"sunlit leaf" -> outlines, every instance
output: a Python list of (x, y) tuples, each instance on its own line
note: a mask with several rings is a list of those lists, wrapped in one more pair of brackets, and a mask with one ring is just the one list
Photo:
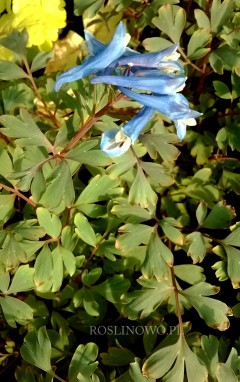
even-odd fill
[(141, 270), (145, 278), (150, 278), (154, 275), (158, 281), (164, 279), (168, 279), (169, 275), (169, 267), (171, 267), (173, 263), (173, 255), (169, 248), (163, 243), (156, 232), (154, 232), (148, 244), (146, 252), (146, 256), (143, 264)]
[(169, 36), (174, 43), (177, 43), (180, 39), (180, 37), (184, 28), (186, 20), (186, 15), (184, 9), (179, 7), (174, 6), (171, 4), (165, 4), (160, 8), (159, 13), (159, 17), (155, 17), (152, 21), (157, 28), (158, 28), (163, 32)]
[(9, 326), (15, 328), (17, 327), (16, 323), (19, 323), (20, 325), (24, 325), (30, 320), (33, 318), (33, 311), (28, 304), (25, 303), (25, 302), (13, 297), (9, 296), (4, 296), (6, 297), (0, 297), (0, 304), (5, 318)]
[(51, 355), (51, 344), (45, 327), (42, 326), (38, 331), (32, 331), (27, 334), (24, 339), (24, 343), (20, 350), (22, 356), (24, 360), (33, 365), (51, 374), (52, 374), (52, 370), (50, 361)]
[(207, 283), (201, 282), (179, 292), (191, 303), (191, 304), (198, 312), (201, 318), (205, 320), (206, 324), (219, 330), (224, 331), (228, 329), (229, 325), (228, 315), (231, 315), (231, 309), (224, 303), (218, 300), (207, 297), (206, 296), (217, 294), (220, 289)]
[(68, 376), (69, 378), (69, 382), (84, 381), (88, 382), (92, 381), (91, 376), (97, 368), (98, 364), (96, 360), (98, 353), (98, 346), (94, 343), (90, 342), (85, 345), (79, 345), (76, 350), (72, 358), (69, 368)]
[(96, 238), (95, 233), (92, 227), (85, 216), (83, 214), (79, 213), (77, 213), (75, 217), (74, 222), (76, 226), (75, 231), (77, 234), (83, 241), (92, 246), (95, 246), (96, 244)]

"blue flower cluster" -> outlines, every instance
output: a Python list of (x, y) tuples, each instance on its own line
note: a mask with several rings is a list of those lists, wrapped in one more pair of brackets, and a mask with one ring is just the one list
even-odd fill
[(95, 74), (90, 80), (92, 84), (104, 83), (116, 85), (122, 93), (144, 105), (136, 115), (120, 129), (115, 128), (104, 133), (101, 140), (101, 148), (107, 155), (112, 157), (119, 156), (126, 152), (129, 148), (137, 139), (142, 130), (153, 114), (156, 110), (166, 115), (169, 119), (173, 121), (176, 127), (179, 139), (182, 140), (186, 133), (186, 125), (196, 125), (195, 118), (202, 114), (190, 109), (187, 99), (179, 92), (184, 88), (186, 79), (183, 68), (177, 61), (179, 55), (177, 52), (178, 44), (172, 46), (159, 52), (141, 54), (127, 47), (130, 37), (126, 32), (124, 24), (120, 21), (112, 40), (108, 45), (103, 44), (87, 31), (85, 31), (85, 37), (89, 49), (90, 55), (82, 64), (71, 69), (59, 76), (56, 81), (55, 88), (56, 92), (65, 83), (77, 80), (90, 75)]

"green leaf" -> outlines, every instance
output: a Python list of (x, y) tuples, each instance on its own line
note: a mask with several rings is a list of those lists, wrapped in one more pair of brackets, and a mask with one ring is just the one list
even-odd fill
[(107, 169), (106, 172), (110, 177), (115, 179), (124, 174), (130, 169), (131, 169), (135, 166), (136, 162), (136, 159), (131, 151), (130, 150), (126, 153), (118, 157), (114, 158), (114, 164), (110, 165)]
[(218, 382), (227, 382), (225, 381), (232, 382), (238, 382), (238, 379), (236, 375), (229, 365), (228, 367), (227, 365), (223, 363), (219, 363), (217, 366), (216, 372), (216, 376), (218, 380)]
[(83, 299), (83, 304), (85, 311), (86, 309), (87, 314), (91, 316), (96, 317), (100, 316), (100, 312), (102, 307), (102, 300), (100, 296), (96, 295), (92, 289), (91, 290), (86, 288), (84, 288)]
[(150, 279), (154, 275), (158, 281), (169, 278), (169, 269), (173, 264), (173, 254), (169, 249), (161, 240), (158, 235), (156, 230), (152, 235), (147, 247), (145, 259), (141, 269), (143, 276)]
[(211, 285), (210, 283), (201, 282), (184, 290), (180, 290), (179, 293), (186, 297), (191, 304), (197, 311), (202, 319), (204, 319), (207, 325), (211, 327), (215, 328), (221, 331), (227, 330), (229, 326), (229, 321), (226, 315), (231, 315), (231, 309), (224, 303), (218, 300), (210, 298), (205, 296), (213, 295), (219, 292), (219, 288)]
[[(211, 55), (213, 54), (214, 59), (218, 61), (219, 59), (222, 63), (222, 67), (227, 70), (232, 71), (234, 68), (236, 71), (240, 64), (240, 58), (238, 54), (238, 50), (227, 45), (223, 45), (218, 48), (213, 52), (211, 52), (210, 57), (210, 64), (212, 59)], [(219, 74), (223, 74), (221, 73), (219, 72)], [(214, 67), (213, 68), (215, 71)]]
[(230, 0), (222, 0), (224, 1), (218, 0), (213, 0), (211, 8), (211, 28), (212, 32), (216, 33), (220, 32), (223, 26), (229, 19), (234, 8), (234, 3)]
[(39, 291), (44, 293), (50, 290), (52, 285), (53, 260), (51, 255), (51, 251), (47, 245), (44, 245), (44, 246), (41, 251), (37, 256), (34, 266), (35, 271), (34, 280), (36, 286)]
[(192, 232), (192, 233), (186, 236), (185, 240), (186, 244), (191, 243), (188, 247), (187, 255), (192, 257), (193, 262), (194, 264), (198, 262), (202, 262), (205, 257), (207, 252), (211, 249), (211, 247), (210, 243), (211, 239), (209, 239), (204, 236), (199, 232)]
[(52, 375), (53, 374), (50, 361), (51, 357), (51, 345), (46, 329), (43, 325), (38, 331), (32, 331), (27, 334), (24, 339), (24, 343), (20, 350), (21, 355), (25, 361), (39, 368)]
[(199, 9), (195, 9), (194, 11), (194, 15), (196, 19), (198, 26), (198, 28), (202, 28), (208, 30), (210, 30), (211, 26), (210, 21), (208, 17), (205, 12)]
[(1, 205), (0, 212), (0, 223), (1, 225), (7, 222), (11, 216), (15, 209), (14, 210), (14, 206), (16, 195), (14, 194), (4, 195), (0, 194), (0, 207)]
[(90, 382), (94, 380), (91, 377), (95, 370), (97, 369), (98, 363), (96, 359), (98, 355), (98, 346), (94, 343), (90, 342), (85, 345), (79, 345), (76, 350), (71, 360), (68, 374), (69, 382), (74, 382), (79, 381)]
[(25, 28), (21, 31), (19, 31), (15, 29), (9, 34), (5, 37), (0, 40), (0, 45), (1, 45), (17, 54), (18, 55), (22, 58), (27, 55), (26, 54), (26, 47), (28, 40), (28, 34)]
[(73, 185), (72, 177), (69, 165), (64, 159), (61, 163), (54, 168), (48, 180), (47, 188), (39, 202), (41, 204), (48, 209), (54, 212), (55, 208), (59, 210), (59, 206), (61, 205), (60, 212), (64, 210), (66, 206), (67, 207), (71, 206), (74, 199), (75, 193)]
[(5, 113), (11, 114), (15, 114), (14, 113), (17, 108), (28, 108), (30, 111), (33, 107), (34, 99), (35, 97), (32, 89), (24, 83), (18, 83), (8, 87), (6, 89), (2, 90), (2, 94), (4, 109)]
[(222, 59), (223, 58), (220, 58), (216, 52), (217, 51), (212, 51), (209, 56), (209, 62), (213, 70), (217, 73), (221, 75), (223, 74), (224, 63)]
[(35, 374), (35, 370), (33, 371), (34, 370), (28, 367), (30, 366), (26, 365), (22, 365), (22, 366), (17, 368), (16, 371), (16, 380), (19, 382), (36, 382)]
[(65, 157), (74, 161), (88, 165), (93, 166), (107, 166), (111, 163), (111, 159), (104, 154), (101, 150), (90, 150), (91, 147), (96, 145), (99, 142), (95, 140), (94, 141), (90, 141), (84, 142), (80, 144), (71, 150), (69, 152)]
[(122, 275), (114, 275), (113, 277), (107, 280), (100, 284), (94, 286), (92, 289), (96, 292), (102, 296), (107, 300), (113, 303), (119, 303), (120, 299), (121, 296), (126, 292), (130, 285), (130, 283), (128, 279), (124, 278), (124, 276)]
[(228, 86), (224, 83), (220, 81), (215, 80), (214, 82), (213, 80), (214, 91), (215, 89), (215, 94), (219, 97), (223, 99), (232, 99), (232, 95), (230, 90)]
[(46, 147), (50, 151), (52, 151), (52, 146), (51, 144), (35, 123), (30, 114), (25, 109), (21, 109), (20, 113), (22, 121), (18, 118), (14, 116), (7, 115), (3, 115), (0, 117), (0, 121), (5, 128), (1, 129), (1, 133), (9, 137), (16, 138), (16, 143), (23, 146), (33, 145)]
[(227, 273), (231, 280), (233, 288), (240, 288), (240, 250), (230, 245), (224, 245), (223, 247), (227, 255)]
[(85, 285), (91, 285), (95, 284), (101, 275), (102, 273), (102, 268), (98, 267), (89, 271), (86, 269), (83, 271), (82, 276), (82, 283)]
[(232, 89), (232, 98), (233, 100), (239, 97), (240, 95), (240, 77), (234, 72), (233, 72), (231, 77)]
[(225, 229), (229, 227), (231, 222), (235, 215), (235, 211), (234, 210), (231, 206), (227, 205), (222, 201), (215, 205), (202, 224), (203, 227), (211, 229)]
[(191, 150), (191, 155), (194, 157), (196, 157), (196, 160), (197, 164), (201, 165), (205, 163), (208, 163), (208, 160), (213, 150), (212, 143), (209, 139), (209, 136), (205, 135), (202, 135), (198, 134), (196, 141), (194, 145)]
[(203, 49), (206, 45), (210, 43), (211, 39), (211, 35), (208, 29), (199, 29), (193, 33), (189, 41), (187, 49), (187, 53), (188, 57), (192, 60), (198, 59), (202, 57), (207, 54), (210, 50), (210, 48), (207, 48)]
[(143, 40), (142, 44), (147, 51), (154, 52), (160, 51), (169, 47), (172, 44), (167, 39), (160, 37), (150, 37), (152, 38), (147, 38)]
[(159, 17), (154, 17), (152, 20), (153, 24), (163, 32), (169, 36), (174, 43), (180, 42), (179, 41), (182, 33), (185, 26), (186, 20), (186, 15), (184, 9), (173, 5), (171, 4), (165, 4), (160, 8), (159, 13)]
[[(226, 190), (231, 190), (237, 194), (238, 195), (240, 195), (240, 174), (237, 174), (231, 171), (229, 171), (224, 169), (222, 175), (218, 185)], [(229, 138), (228, 143), (230, 147), (231, 147), (233, 151), (235, 148), (238, 149), (238, 143), (235, 138), (235, 133), (231, 134), (228, 138)], [(218, 140), (219, 136), (218, 134), (216, 139), (220, 148), (222, 147), (219, 145), (220, 141)]]
[(143, 374), (149, 377), (158, 379), (164, 376), (163, 381), (170, 382), (184, 382), (184, 362), (185, 364), (186, 374), (188, 382), (206, 382), (208, 375), (207, 371), (205, 367), (199, 360), (196, 354), (192, 352), (187, 343), (184, 336), (180, 336), (178, 341), (173, 345), (168, 346), (160, 349), (155, 352), (147, 359), (143, 365)]
[(76, 270), (76, 259), (72, 252), (69, 250), (59, 245), (58, 247), (59, 255), (61, 255), (63, 263), (67, 271), (70, 276), (73, 276)]
[(201, 348), (200, 348), (198, 353), (200, 357), (203, 361), (207, 368), (209, 373), (212, 377), (215, 377), (216, 367), (218, 363), (219, 359), (218, 355), (219, 347), (219, 342), (215, 336), (211, 335), (208, 338), (206, 335), (202, 335), (204, 336), (201, 336)]
[(31, 185), (31, 191), (33, 199), (36, 202), (38, 202), (41, 198), (46, 189), (46, 181), (44, 176), (43, 173), (42, 167), (38, 167), (34, 174)]
[(61, 254), (59, 250), (59, 246), (57, 246), (52, 252), (52, 262), (53, 266), (52, 279), (52, 287), (51, 291), (54, 292), (55, 292), (59, 291), (62, 285), (63, 277), (63, 260)]
[(226, 238), (222, 240), (225, 245), (230, 245), (240, 247), (240, 227), (238, 227), (232, 231)]
[(200, 282), (205, 281), (206, 278), (204, 274), (203, 273), (204, 269), (202, 267), (194, 265), (188, 264), (182, 264), (180, 265), (175, 265), (174, 268), (174, 273), (177, 277), (186, 282), (190, 284), (196, 284)]
[(117, 238), (115, 246), (117, 247), (115, 248), (121, 249), (123, 252), (127, 252), (137, 247), (141, 244), (147, 244), (149, 241), (154, 228), (147, 225), (139, 224), (126, 224), (119, 229), (120, 232), (124, 234)]
[(16, 233), (22, 237), (22, 238), (35, 241), (45, 236), (45, 233), (43, 228), (35, 225), (37, 223), (37, 219), (27, 219), (29, 220), (20, 221), (9, 226), (9, 228), (12, 232)]
[(151, 205), (155, 205), (157, 201), (157, 195), (153, 190), (149, 182), (145, 176), (140, 166), (138, 166), (136, 176), (133, 182), (129, 191), (129, 202), (132, 203), (139, 204), (141, 207), (146, 208), (151, 204)]
[(155, 379), (149, 378), (144, 377), (142, 374), (140, 367), (140, 359), (136, 358), (135, 357), (135, 361), (131, 363), (130, 364), (129, 370), (129, 374), (132, 379), (132, 381), (145, 382), (155, 382)]
[(74, 15), (76, 16), (80, 16), (84, 13), (83, 12), (87, 10), (90, 18), (97, 14), (104, 2), (104, 0), (74, 0)]
[(139, 281), (143, 282), (145, 288), (140, 290), (136, 290), (127, 294), (122, 297), (122, 308), (123, 314), (129, 318), (130, 320), (143, 319), (149, 316), (153, 312), (162, 304), (166, 303), (168, 299), (173, 293), (173, 287), (171, 283), (167, 280), (163, 280), (159, 281), (153, 278), (148, 280), (140, 278)]
[(0, 249), (0, 263), (4, 264), (6, 268), (14, 268), (18, 266), (20, 262), (26, 263), (28, 260), (27, 255), (24, 249), (21, 247), (20, 242), (16, 241), (13, 235), (9, 235), (4, 242), (4, 246), (3, 244), (1, 251)]
[(34, 72), (40, 69), (41, 69), (45, 68), (48, 62), (53, 56), (53, 51), (48, 51), (50, 52), (39, 52), (34, 58), (31, 64), (31, 72)]
[(127, 221), (127, 222), (136, 224), (151, 219), (151, 214), (145, 209), (137, 205), (132, 205), (124, 198), (116, 198), (118, 199), (114, 200), (114, 205), (112, 209), (111, 208), (111, 213), (117, 215), (115, 216), (121, 217), (128, 220)]
[(29, 320), (33, 319), (33, 311), (31, 307), (27, 304), (25, 302), (13, 297), (9, 296), (4, 296), (6, 297), (0, 297), (0, 305), (2, 309), (5, 318), (7, 322), (10, 327), (17, 328), (16, 322), (17, 323), (21, 325), (26, 325), (28, 321)]
[(3, 265), (0, 265), (0, 290), (5, 294), (9, 286), (10, 282), (10, 278), (9, 273), (8, 273)]
[[(219, 261), (214, 264), (211, 268), (215, 270), (216, 272), (215, 271), (216, 276), (219, 280), (220, 281), (224, 281), (228, 279), (229, 277), (227, 271), (227, 261), (225, 260), (223, 261)], [(213, 251), (214, 253), (214, 248)]]
[(156, 159), (157, 157), (157, 152), (163, 160), (167, 162), (174, 162), (178, 157), (180, 153), (180, 152), (173, 144), (179, 143), (178, 142), (178, 138), (173, 134), (145, 134), (140, 136), (140, 140), (146, 147), (152, 159)]
[(115, 197), (122, 195), (124, 189), (120, 187), (119, 179), (113, 179), (106, 175), (96, 175), (85, 188), (80, 195), (75, 204), (77, 206), (81, 204), (93, 203), (114, 198)]
[(203, 202), (201, 202), (198, 206), (196, 212), (196, 217), (199, 225), (203, 225), (202, 224), (205, 219), (207, 215), (207, 207), (205, 203)]
[(13, 62), (0, 60), (0, 79), (3, 80), (7, 81), (11, 80), (15, 80), (24, 78), (28, 78), (28, 76), (26, 72), (23, 69)]
[(134, 361), (135, 356), (133, 352), (126, 348), (120, 347), (122, 348), (114, 347), (109, 347), (108, 349), (108, 353), (101, 353), (102, 362), (104, 365), (117, 366), (122, 366), (127, 365), (133, 361)]
[(34, 268), (30, 268), (29, 265), (21, 265), (17, 270), (13, 278), (10, 286), (7, 292), (7, 294), (16, 294), (20, 292), (25, 292), (34, 289), (34, 283), (33, 279), (34, 273)]
[(140, 164), (145, 173), (149, 176), (153, 184), (159, 184), (164, 187), (168, 187), (174, 183), (174, 181), (173, 177), (169, 172), (169, 170), (162, 165), (155, 163), (140, 161), (139, 162)]
[(12, 161), (9, 155), (4, 147), (0, 147), (0, 160), (1, 164), (0, 171), (0, 176), (1, 174), (4, 178), (5, 177), (13, 171), (13, 166)]
[(180, 228), (182, 228), (181, 224), (176, 220), (172, 218), (163, 218), (165, 219), (161, 220), (159, 224), (167, 238), (170, 240), (174, 243), (179, 245), (183, 245), (184, 239), (183, 235), (179, 229)]
[[(162, 349), (156, 351), (144, 362), (142, 370), (144, 375), (150, 378), (158, 379), (164, 376), (169, 370), (172, 366), (177, 357), (180, 352), (180, 343), (179, 340), (176, 344), (169, 346), (165, 347)], [(178, 371), (181, 376), (183, 381), (183, 371), (181, 366)]]
[(92, 227), (85, 216), (83, 214), (79, 213), (78, 212), (75, 216), (74, 221), (75, 227), (76, 225), (75, 231), (80, 238), (86, 243), (94, 247), (95, 247), (97, 242), (95, 233)]
[(53, 238), (57, 238), (60, 235), (62, 227), (61, 221), (57, 215), (53, 213), (50, 213), (46, 208), (40, 207), (36, 209), (36, 212), (39, 223), (40, 226), (43, 227), (47, 234)]
[(72, 252), (65, 248), (60, 245), (56, 245), (58, 246), (52, 251), (52, 262), (53, 266), (52, 279), (52, 292), (56, 292), (57, 291), (61, 288), (63, 277), (63, 270), (64, 272), (63, 264), (66, 269), (68, 274), (71, 276), (73, 275), (76, 269), (76, 260)]
[(67, 250), (73, 251), (75, 247), (78, 240), (78, 237), (76, 233), (74, 233), (74, 228), (71, 226), (64, 226), (61, 233), (61, 242), (64, 248), (69, 249)]

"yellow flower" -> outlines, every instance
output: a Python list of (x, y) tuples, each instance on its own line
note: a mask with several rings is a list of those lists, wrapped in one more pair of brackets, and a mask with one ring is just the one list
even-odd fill
[[(66, 12), (64, 8), (65, 4), (64, 0), (51, 0), (50, 4), (48, 0), (12, 0), (12, 9), (9, 8), (9, 0), (5, 0), (5, 7), (8, 12), (0, 17), (0, 37), (4, 37), (14, 29), (18, 29), (20, 31), (26, 28), (29, 36), (28, 46), (36, 45), (42, 50), (46, 51), (51, 49), (53, 41), (56, 41), (58, 37), (58, 31), (66, 25)], [(2, 57), (4, 59), (8, 58)]]

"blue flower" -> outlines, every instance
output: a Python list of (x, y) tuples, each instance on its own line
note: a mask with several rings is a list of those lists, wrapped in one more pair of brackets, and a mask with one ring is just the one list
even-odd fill
[(107, 45), (101, 44), (94, 48), (98, 53), (97, 55), (91, 56), (87, 59), (80, 65), (69, 70), (58, 77), (55, 84), (55, 91), (58, 91), (63, 84), (77, 80), (98, 72), (104, 69), (110, 65), (114, 61), (121, 57), (124, 52), (129, 41), (130, 37), (126, 32), (125, 25), (121, 22), (118, 26), (111, 42)]
[(142, 71), (140, 76), (137, 71), (133, 76), (111, 76), (103, 75), (97, 76), (91, 79), (91, 84), (104, 83), (120, 86), (119, 87), (135, 88), (142, 90), (149, 91), (155, 93), (172, 95), (181, 90), (182, 90), (185, 85), (186, 77), (182, 75), (164, 74), (152, 75), (151, 70), (147, 73)]
[(101, 148), (108, 156), (117, 156), (127, 151), (130, 145), (134, 143), (155, 110), (165, 115), (174, 122), (177, 130), (177, 135), (181, 141), (186, 135), (186, 125), (196, 125), (196, 118), (202, 114), (190, 109), (188, 101), (183, 95), (178, 93), (185, 87), (186, 76), (183, 74), (184, 70), (181, 64), (176, 60), (180, 57), (177, 52), (178, 44), (172, 46), (159, 52), (141, 54), (127, 47), (130, 37), (126, 32), (125, 25), (121, 22), (118, 26), (111, 42), (107, 45), (99, 41), (89, 32), (85, 30), (85, 37), (89, 51), (89, 57), (80, 65), (64, 73), (58, 77), (55, 86), (56, 92), (65, 83), (77, 80), (90, 75), (95, 75), (89, 80), (93, 84), (104, 83), (118, 86), (119, 90), (130, 98), (137, 101), (143, 105), (142, 109), (124, 126), (120, 129), (114, 129), (106, 132), (102, 135)]
[(188, 125), (192, 126), (196, 125), (195, 119), (203, 114), (189, 108), (189, 104), (186, 98), (182, 94), (168, 95), (153, 95), (137, 93), (126, 88), (120, 87), (120, 91), (124, 94), (133, 99), (146, 106), (151, 107), (156, 110), (165, 115), (174, 122), (177, 129), (177, 134), (180, 140), (184, 138), (186, 134), (186, 126)]
[(103, 133), (100, 146), (101, 150), (111, 157), (116, 157), (121, 155), (126, 152), (129, 148), (137, 139), (142, 130), (146, 124), (150, 119), (154, 113), (154, 109), (150, 108), (151, 107), (143, 106), (137, 114), (120, 129), (115, 128)]

